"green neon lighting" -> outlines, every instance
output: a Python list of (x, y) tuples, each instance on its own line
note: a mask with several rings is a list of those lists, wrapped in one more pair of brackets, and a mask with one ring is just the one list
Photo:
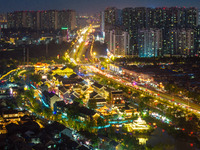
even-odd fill
[(60, 28), (63, 30), (67, 30), (69, 28), (65, 27)]

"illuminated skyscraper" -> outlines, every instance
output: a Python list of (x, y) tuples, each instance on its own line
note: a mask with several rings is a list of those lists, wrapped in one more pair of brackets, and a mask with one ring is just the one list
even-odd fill
[(156, 57), (161, 55), (162, 45), (162, 30), (160, 29), (141, 29), (143, 30), (139, 30), (138, 35), (138, 44), (139, 56), (142, 57)]
[(67, 10), (67, 11), (69, 15), (68, 22), (69, 28), (70, 30), (74, 30), (77, 26), (76, 16), (76, 12), (73, 10)]
[(60, 10), (62, 11), (58, 11), (58, 29), (63, 28), (61, 27), (65, 27), (69, 28), (69, 24), (68, 26), (69, 22), (69, 13), (65, 10)]
[(198, 24), (198, 9), (193, 7), (189, 7), (191, 8), (186, 8), (186, 27), (189, 28), (193, 28), (197, 26)]
[(58, 11), (56, 10), (48, 10), (46, 11), (41, 11), (40, 14), (41, 21), (40, 19), (41, 25), (41, 29), (46, 30), (57, 30), (58, 28)]
[(200, 25), (196, 27), (198, 28), (194, 29), (196, 30), (195, 33), (195, 49), (193, 50), (195, 50), (194, 53), (194, 54), (199, 55), (200, 55)]
[(0, 25), (1, 29), (7, 29), (7, 14), (0, 14)]
[(117, 7), (110, 7), (106, 8), (106, 10), (104, 11), (105, 15), (105, 24), (112, 25), (112, 26), (117, 25), (121, 25), (122, 23), (122, 12), (121, 10), (116, 8)]
[(103, 38), (104, 40), (105, 38), (105, 15), (104, 10), (102, 13), (101, 11), (100, 18), (100, 25)]
[(77, 25), (76, 22), (77, 22), (76, 19), (76, 12), (73, 10), (60, 10), (62, 11), (58, 11), (58, 29), (63, 28), (61, 27), (66, 27), (70, 30), (74, 30), (75, 29)]
[(8, 22), (8, 28), (21, 29), (23, 28), (38, 29), (40, 28), (40, 19), (39, 12), (33, 11), (14, 11), (16, 12), (9, 13), (7, 14)]
[(134, 19), (135, 21), (134, 16), (135, 10), (134, 9), (130, 7), (131, 8), (125, 8), (122, 10), (123, 24), (125, 31), (129, 33), (130, 34), (132, 34), (132, 28), (134, 24)]
[(174, 55), (192, 55), (194, 52), (194, 30), (192, 29), (187, 29), (181, 28), (183, 29), (172, 29), (169, 31), (168, 42), (167, 42), (168, 44), (166, 48), (168, 49), (167, 54)]
[(9, 13), (7, 14), (8, 24), (8, 28), (15, 28), (15, 24), (14, 13)]
[(101, 32), (105, 32), (105, 13), (103, 12), (101, 12), (101, 26), (100, 24), (101, 28)]
[(108, 48), (111, 53), (117, 56), (124, 56), (128, 54), (129, 52), (129, 45), (130, 47), (129, 43), (130, 39), (128, 32), (123, 31), (120, 29), (114, 29), (107, 32), (106, 31), (107, 36), (106, 34), (107, 39), (106, 37), (106, 41), (108, 44)]
[(198, 25), (200, 25), (200, 8), (198, 11)]
[(18, 11), (12, 12), (7, 14), (8, 22), (8, 28), (18, 29), (27, 28), (37, 30), (56, 30), (61, 28), (62, 27), (67, 27), (71, 30), (74, 30), (76, 27), (76, 12), (73, 10), (66, 10), (61, 11), (53, 10), (47, 10), (45, 11)]
[[(132, 53), (137, 55), (139, 51), (138, 38), (140, 38), (138, 34), (138, 30), (145, 28), (148, 29), (152, 28), (157, 29), (161, 29), (162, 31), (163, 43), (163, 49), (161, 53), (163, 54), (167, 54), (169, 53), (168, 48), (170, 47), (168, 42), (171, 35), (169, 35), (169, 31), (175, 29), (187, 28), (194, 29), (197, 27), (198, 21), (198, 12), (196, 8), (190, 7), (192, 8), (187, 8), (183, 7), (181, 8), (177, 7), (173, 7), (167, 8), (168, 7), (154, 8), (137, 7), (135, 8), (125, 8), (122, 10), (123, 18), (123, 24), (124, 30), (128, 32), (130, 35), (130, 47), (131, 55)], [(170, 49), (170, 53), (172, 52)], [(197, 41), (196, 39), (195, 42)]]
[(0, 27), (0, 41), (1, 39), (1, 25)]

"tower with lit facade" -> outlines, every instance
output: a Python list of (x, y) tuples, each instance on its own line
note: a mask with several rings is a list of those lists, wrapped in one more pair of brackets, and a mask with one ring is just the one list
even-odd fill
[(194, 29), (187, 29), (184, 28), (180, 29), (173, 29), (169, 30), (169, 34), (167, 42), (168, 44), (166, 48), (168, 49), (167, 52), (167, 54), (172, 55), (192, 55), (194, 52), (194, 48), (195, 44), (194, 42), (195, 38), (194, 33)]
[(160, 29), (143, 29), (138, 31), (138, 46), (139, 56), (142, 57), (156, 57), (161, 55), (162, 53), (162, 41), (163, 43), (162, 38), (162, 30)]
[(8, 26), (8, 28), (15, 29), (20, 29), (27, 28), (37, 30), (54, 30), (61, 29), (61, 27), (66, 27), (71, 30), (74, 30), (76, 27), (76, 12), (73, 10), (63, 10), (59, 11), (55, 10), (46, 10), (44, 11), (15, 11), (7, 14)]
[(57, 30), (58, 28), (58, 11), (56, 10), (48, 10), (46, 11), (41, 11), (40, 14), (41, 21), (40, 19), (41, 25), (41, 29), (46, 30)]
[(116, 8), (117, 7), (109, 7), (104, 11), (105, 19), (105, 23), (106, 27), (110, 26), (121, 25), (122, 23), (122, 12), (121, 10)]
[(116, 56), (124, 56), (128, 54), (129, 53), (129, 49), (130, 43), (129, 45), (130, 38), (128, 32), (126, 32), (120, 29), (111, 29), (113, 30), (109, 30), (109, 32), (106, 32), (106, 41), (108, 45), (108, 48), (111, 53)]

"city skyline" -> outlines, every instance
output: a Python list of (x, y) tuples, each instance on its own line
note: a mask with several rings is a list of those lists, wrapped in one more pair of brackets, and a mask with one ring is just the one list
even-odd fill
[(0, 11), (0, 136), (0, 149), (14, 150), (18, 149), (31, 150), (45, 149), (108, 150), (144, 150), (167, 149), (174, 150), (178, 149), (189, 150), (200, 149), (200, 42), (200, 0), (145, 0), (141, 1), (131, 0), (56, 0), (37, 0), (33, 1), (23, 0), (11, 0), (5, 1), (1, 0)]
[(127, 7), (153, 7), (151, 8), (160, 7), (171, 7), (175, 6), (180, 7), (195, 7), (199, 9), (200, 7), (200, 2), (197, 1), (199, 0), (193, 0), (189, 1), (183, 0), (181, 2), (178, 0), (173, 0), (175, 1), (169, 0), (162, 1), (156, 0), (152, 0), (150, 1), (144, 0), (141, 2), (134, 0), (122, 0), (124, 1), (116, 0), (112, 0), (108, 1), (104, 0), (101, 1), (97, 0), (93, 0), (84, 1), (78, 0), (70, 1), (58, 0), (56, 1), (50, 0), (47, 2), (46, 0), (40, 1), (39, 0), (33, 1), (27, 1), (23, 0), (19, 1), (10, 0), (3, 3), (4, 4), (0, 6), (0, 13), (4, 13), (13, 11), (28, 10), (40, 10), (59, 9), (59, 10), (66, 9), (73, 9), (79, 12), (80, 13), (95, 13), (101, 11), (103, 11), (105, 8), (113, 6), (118, 8), (121, 9)]

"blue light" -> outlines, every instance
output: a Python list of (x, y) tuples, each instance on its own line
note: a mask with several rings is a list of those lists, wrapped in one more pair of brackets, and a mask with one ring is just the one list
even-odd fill
[(92, 128), (101, 129), (110, 127), (110, 123), (109, 125), (102, 126), (94, 127)]
[[(43, 104), (44, 104), (44, 106), (49, 108), (49, 105), (45, 103), (41, 95), (42, 94), (37, 94), (39, 95), (41, 99)], [(30, 84), (32, 88), (33, 87), (35, 89), (37, 89), (34, 85)]]

